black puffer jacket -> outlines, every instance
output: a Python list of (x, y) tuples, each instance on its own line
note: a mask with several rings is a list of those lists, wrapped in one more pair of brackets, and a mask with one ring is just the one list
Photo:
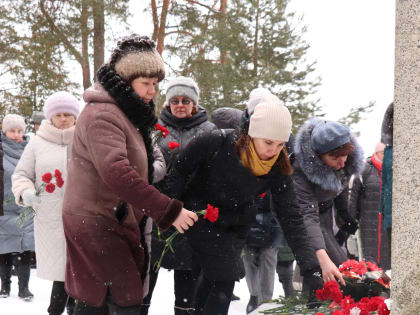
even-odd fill
[[(187, 147), (190, 141), (206, 132), (218, 129), (215, 125), (208, 121), (206, 110), (199, 106), (199, 111), (190, 118), (186, 118), (180, 119), (170, 113), (166, 107), (162, 112), (158, 122), (169, 130), (169, 135), (165, 138), (158, 138), (158, 144), (164, 156), (167, 167), (168, 174), (178, 154)], [(184, 235), (179, 235), (172, 243), (175, 252), (170, 251), (166, 253), (162, 262), (161, 266), (166, 269), (191, 270), (191, 249)], [(152, 248), (151, 267), (159, 260), (165, 244), (164, 240), (174, 232), (175, 228), (171, 227), (168, 231), (164, 232), (158, 230), (156, 224), (154, 224), (152, 235)], [(172, 151), (168, 148), (168, 142), (174, 141), (180, 144), (179, 148)], [(163, 185), (163, 182), (157, 185)]]
[(338, 171), (324, 164), (317, 153), (315, 153), (311, 146), (311, 136), (313, 128), (323, 120), (315, 118), (306, 122), (298, 131), (295, 141), (295, 159), (293, 165), (295, 171), (292, 177), (295, 184), (297, 199), (299, 205), (304, 214), (305, 222), (311, 241), (316, 249), (325, 249), (333, 262), (338, 265), (347, 259), (346, 255), (337, 242), (333, 232), (333, 206), (337, 210), (337, 214), (347, 223), (354, 223), (354, 219), (350, 215), (348, 211), (347, 193), (348, 181), (352, 174), (359, 174), (362, 172), (364, 163), (362, 149), (353, 136), (350, 141), (355, 146), (355, 150), (349, 155), (344, 168)]
[[(158, 144), (164, 156), (167, 166), (167, 171), (169, 172), (175, 159), (174, 158), (180, 151), (184, 150), (190, 141), (208, 131), (216, 130), (217, 128), (212, 122), (208, 121), (207, 112), (202, 106), (198, 106), (198, 112), (193, 115), (189, 118), (178, 118), (169, 112), (168, 108), (165, 107), (162, 111), (158, 122), (169, 130), (169, 135), (165, 138), (158, 138)], [(174, 141), (180, 144), (179, 148), (172, 151), (168, 148), (168, 142)]]
[(226, 131), (226, 136), (220, 131), (208, 133), (194, 140), (180, 155), (176, 165), (168, 177), (165, 193), (183, 201), (185, 208), (195, 211), (205, 209), (208, 204), (218, 207), (220, 211), (220, 217), (216, 223), (211, 223), (201, 217), (186, 233), (193, 250), (193, 254), (200, 263), (207, 278), (213, 280), (236, 280), (241, 277), (241, 259), (240, 255), (248, 232), (255, 217), (254, 199), (263, 192), (270, 190), (272, 194), (276, 215), (286, 236), (288, 242), (303, 270), (316, 269), (318, 264), (305, 229), (302, 215), (295, 201), (295, 194), (291, 177), (282, 175), (279, 168), (275, 165), (267, 175), (256, 177), (243, 165), (234, 147), (239, 132), (231, 131)]
[(359, 176), (355, 177), (351, 191), (350, 198), (350, 213), (359, 220), (362, 244), (363, 258), (368, 261), (373, 261), (386, 270), (390, 269), (390, 258), (389, 253), (390, 242), (387, 233), (381, 233), (380, 263), (378, 263), (378, 215), (380, 211), (381, 183), (382, 172), (375, 167), (369, 157), (362, 174), (361, 181)]

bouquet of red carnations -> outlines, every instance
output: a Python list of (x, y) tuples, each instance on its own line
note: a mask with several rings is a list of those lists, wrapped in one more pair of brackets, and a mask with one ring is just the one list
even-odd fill
[[(35, 195), (38, 196), (44, 191), (52, 194), (55, 190), (56, 186), (59, 188), (63, 187), (64, 181), (62, 177), (62, 173), (57, 168), (54, 172), (54, 176), (50, 171), (42, 175), (42, 183), (37, 189), (36, 187)], [(22, 228), (26, 220), (36, 214), (34, 208), (30, 206), (25, 208), (23, 212), (18, 217), (17, 221), (20, 227)]]

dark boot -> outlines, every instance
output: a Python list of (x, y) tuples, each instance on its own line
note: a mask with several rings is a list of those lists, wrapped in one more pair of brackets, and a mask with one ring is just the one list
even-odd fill
[(293, 261), (281, 261), (277, 263), (276, 270), (278, 275), (279, 281), (282, 284), (285, 297), (289, 297), (293, 295), (294, 294), (293, 285)]
[(19, 289), (18, 296), (26, 301), (31, 301), (34, 295), (29, 291), (28, 287), (30, 275), (30, 267), (29, 263), (25, 263), (19, 262), (16, 266), (16, 273), (17, 271)]
[(69, 315), (73, 315), (75, 306), (75, 300), (71, 297), (69, 295), (66, 306), (67, 314)]
[(232, 294), (231, 301), (235, 301), (240, 300), (240, 298), (234, 294)]
[(1, 285), (0, 298), (6, 298), (10, 296), (11, 276), (11, 272), (12, 266), (3, 264), (1, 265), (0, 266), (0, 271)]
[(252, 296), (251, 294), (249, 302), (246, 309), (247, 314), (252, 312), (253, 311), (258, 308), (258, 296)]
[(58, 281), (54, 281), (52, 287), (50, 302), (50, 304), (48, 308), (48, 313), (51, 315), (61, 314), (64, 312), (68, 297), (68, 296), (64, 288), (64, 282)]

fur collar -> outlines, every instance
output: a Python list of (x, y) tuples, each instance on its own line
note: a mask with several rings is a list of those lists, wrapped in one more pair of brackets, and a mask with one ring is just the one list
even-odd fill
[(298, 166), (305, 175), (309, 181), (319, 186), (323, 189), (328, 191), (339, 192), (343, 189), (340, 173), (344, 173), (348, 178), (353, 174), (360, 174), (363, 170), (364, 164), (363, 151), (361, 147), (357, 142), (356, 138), (352, 134), (351, 141), (355, 148), (353, 152), (349, 156), (342, 171), (336, 171), (330, 167), (324, 164), (317, 153), (315, 153), (311, 146), (311, 135), (314, 128), (317, 124), (324, 121), (318, 118), (314, 118), (307, 121), (299, 130), (296, 136), (294, 148), (295, 158)]
[(97, 76), (99, 81), (104, 88), (116, 102), (116, 104), (131, 122), (137, 128), (138, 132), (142, 135), (147, 153), (148, 163), (148, 175), (149, 183), (153, 183), (153, 164), (154, 160), (151, 134), (157, 122), (157, 118), (155, 114), (155, 106), (153, 102), (147, 103), (134, 91), (130, 84), (119, 76), (109, 65), (105, 64), (98, 71)]
[(59, 129), (54, 126), (50, 120), (46, 119), (42, 121), (38, 131), (36, 135), (50, 142), (55, 143), (59, 145), (69, 145), (72, 141), (75, 129), (75, 126), (65, 129)]

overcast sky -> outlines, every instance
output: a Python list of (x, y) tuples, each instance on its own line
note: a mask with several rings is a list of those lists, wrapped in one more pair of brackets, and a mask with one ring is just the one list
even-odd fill
[[(371, 101), (377, 102), (374, 110), (367, 118), (354, 129), (361, 132), (359, 140), (365, 151), (366, 156), (370, 155), (376, 142), (380, 140), (380, 129), (382, 118), (386, 108), (393, 98), (394, 92), (394, 61), (395, 29), (395, 0), (291, 0), (288, 8), (303, 17), (303, 21), (308, 30), (304, 38), (310, 45), (308, 60), (317, 60), (317, 73), (322, 79), (322, 84), (319, 90), (319, 96), (324, 110), (327, 114), (326, 118), (334, 120), (346, 115), (351, 107), (359, 105), (366, 105)], [(139, 19), (139, 12), (151, 2), (142, 0), (131, 0), (131, 10), (133, 17), (128, 21), (132, 31), (143, 34), (150, 34), (152, 30), (150, 14), (145, 14)]]

